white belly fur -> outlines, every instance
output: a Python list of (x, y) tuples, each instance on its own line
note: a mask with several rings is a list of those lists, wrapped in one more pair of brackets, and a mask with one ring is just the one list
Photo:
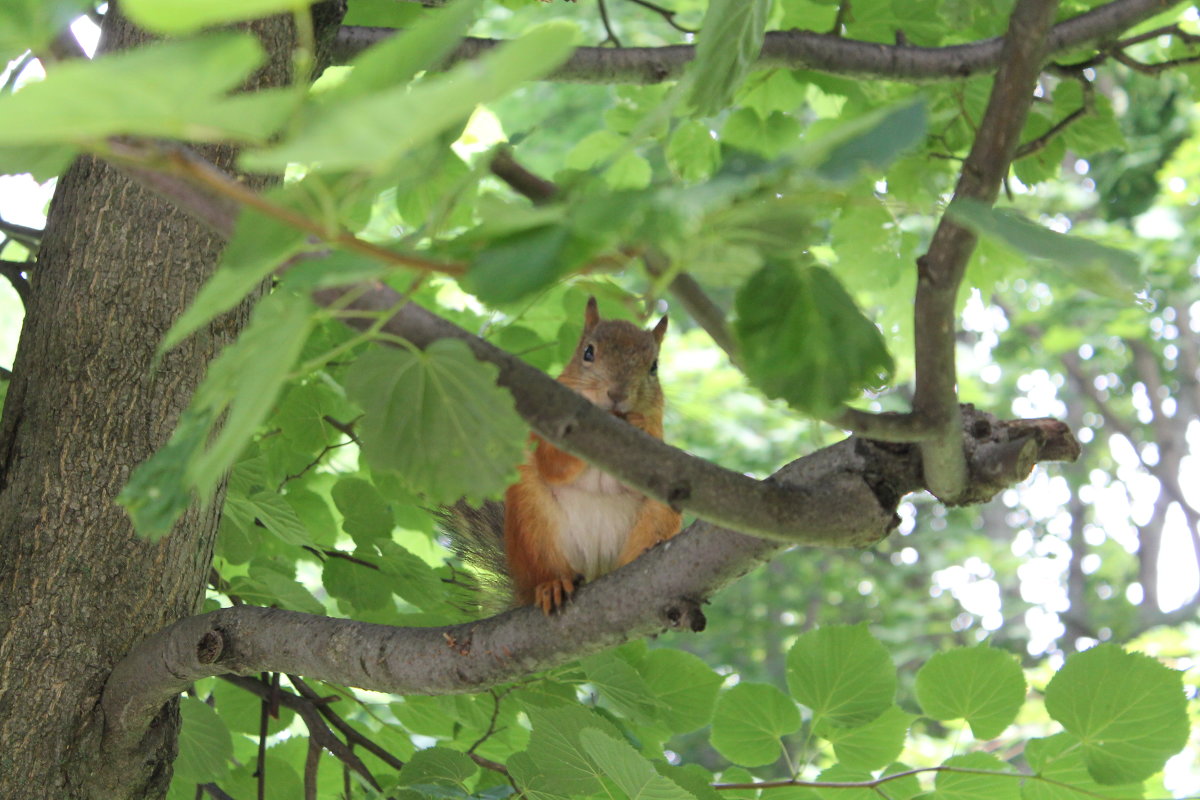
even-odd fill
[(590, 466), (571, 484), (551, 488), (558, 506), (562, 548), (572, 568), (589, 581), (609, 572), (615, 568), (629, 534), (636, 520), (643, 496), (619, 483), (614, 477)]

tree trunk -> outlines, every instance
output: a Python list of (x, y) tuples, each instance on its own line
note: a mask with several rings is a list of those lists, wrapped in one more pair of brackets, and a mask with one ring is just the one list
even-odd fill
[[(116, 498), (133, 469), (166, 441), (212, 357), (239, 332), (246, 318), (248, 303), (215, 322), (154, 365), (155, 350), (161, 338), (213, 270), (224, 243), (220, 237), (104, 163), (83, 156), (61, 177), (51, 207), (0, 429), (0, 798), (162, 797), (169, 783), (179, 721), (175, 702), (165, 707), (130, 764), (101, 763), (99, 745), (103, 724), (97, 702), (110, 669), (136, 642), (178, 619), (200, 610), (220, 511), (220, 496), (204, 510), (192, 508), (169, 536), (154, 544), (137, 537)], [(247, 88), (282, 85), (288, 81), (293, 27), (288, 16), (253, 24), (271, 56)], [(104, 22), (101, 50), (135, 47), (149, 38), (111, 11)], [(232, 169), (234, 148), (211, 147), (203, 154), (225, 169)], [(263, 187), (267, 177), (248, 177), (248, 184)], [(118, 777), (109, 785), (97, 777), (104, 772)]]

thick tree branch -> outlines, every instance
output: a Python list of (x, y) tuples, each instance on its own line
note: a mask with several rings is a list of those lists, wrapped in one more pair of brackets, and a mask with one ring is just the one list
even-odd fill
[[(793, 30), (767, 33), (757, 67), (764, 68), (808, 69), (844, 75), (916, 82), (959, 79), (994, 71), (1003, 62), (1003, 38), (996, 37), (964, 45), (934, 48), (855, 41), (832, 35)], [(580, 47), (564, 65), (549, 76), (551, 80), (578, 82), (650, 84), (679, 78), (695, 55), (694, 47), (687, 44), (653, 48), (624, 48)], [(1050, 54), (1068, 51), (1105, 40), (1148, 18), (1180, 4), (1180, 0), (1117, 0), (1053, 26), (1047, 41)], [(367, 47), (395, 33), (393, 28), (346, 27), (341, 28), (334, 43), (335, 63), (345, 63)], [(503, 42), (468, 37), (451, 57), (451, 63), (476, 57)]]
[[(938, 429), (938, 436), (924, 443), (922, 449), (927, 488), (944, 502), (956, 503), (966, 491), (969, 480), (967, 465), (962, 453), (956, 385), (955, 346), (957, 291), (977, 238), (974, 232), (945, 213), (939, 223), (926, 255), (918, 259), (918, 282), (916, 291), (914, 342), (916, 369), (914, 412)], [(1047, 50), (1046, 38), (1058, 4), (1045, 0), (1021, 0), (1013, 11), (1001, 61), (981, 126), (961, 172), (952, 203), (968, 200), (992, 205), (1015, 152)]]
[[(656, 547), (631, 564), (581, 589), (562, 613), (547, 618), (531, 606), (477, 622), (434, 628), (401, 628), (241, 605), (185, 619), (140, 643), (112, 672), (103, 694), (107, 747), (122, 748), (139, 735), (163, 703), (197, 679), (220, 674), (252, 675), (268, 670), (380, 691), (408, 694), (436, 694), (479, 691), (665, 629), (701, 630), (705, 624), (700, 605), (721, 588), (775, 555), (786, 546), (698, 521), (684, 534)], [(829, 544), (844, 546), (871, 540), (895, 526), (897, 505), (904, 495), (921, 487), (920, 460), (914, 447), (850, 438), (786, 465), (769, 482), (816, 497), (837, 498), (844, 537)], [(1050, 420), (1004, 422), (966, 408), (962, 423), (977, 445), (974, 456), (981, 474), (1021, 459), (1011, 456), (1015, 441), (1034, 441), (1016, 448), (1044, 458), (1069, 457), (1079, 451), (1063, 425)]]

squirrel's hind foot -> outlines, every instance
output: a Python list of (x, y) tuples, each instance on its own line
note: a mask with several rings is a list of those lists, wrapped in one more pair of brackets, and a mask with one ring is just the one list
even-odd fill
[(558, 578), (538, 584), (535, 588), (534, 605), (542, 609), (543, 613), (547, 615), (561, 610), (571, 598), (575, 591), (577, 586), (582, 584), (583, 578), (580, 574), (573, 578)]

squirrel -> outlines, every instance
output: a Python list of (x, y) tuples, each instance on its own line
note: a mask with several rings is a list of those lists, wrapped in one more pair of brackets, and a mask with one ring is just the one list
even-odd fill
[[(507, 579), (516, 605), (536, 605), (547, 615), (562, 608), (582, 581), (591, 581), (635, 559), (646, 550), (680, 532), (681, 515), (667, 505), (622, 484), (617, 479), (532, 433), (534, 446), (519, 469), (519, 480), (506, 490), (503, 508), (503, 556), (496, 552), (499, 541), (498, 503), (492, 502), (477, 510), (460, 503), (442, 513), (456, 550), (469, 561)], [(595, 297), (587, 299), (583, 332), (571, 359), (557, 380), (607, 411), (661, 440), (663, 433), (663, 394), (657, 378), (658, 352), (667, 328), (666, 315), (649, 331), (625, 321), (601, 319)]]

